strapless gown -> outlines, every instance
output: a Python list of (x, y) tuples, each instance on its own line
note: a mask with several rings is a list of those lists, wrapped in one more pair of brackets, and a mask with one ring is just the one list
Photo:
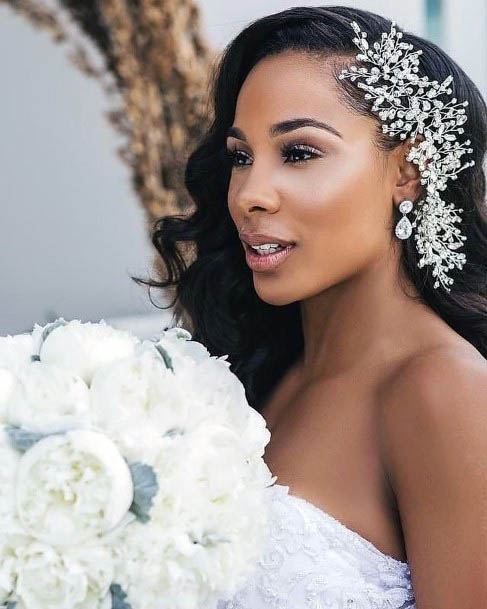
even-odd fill
[(373, 544), (315, 505), (300, 497), (290, 494), (288, 486), (275, 484), (267, 489), (271, 492), (271, 512), (269, 533), (260, 559), (245, 582), (230, 601), (219, 601), (216, 609), (416, 609), (415, 601), (408, 564), (383, 553)]

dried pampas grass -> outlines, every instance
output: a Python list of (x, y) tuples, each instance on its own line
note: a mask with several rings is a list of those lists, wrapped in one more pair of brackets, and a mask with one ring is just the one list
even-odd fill
[(118, 151), (120, 158), (131, 167), (134, 188), (145, 210), (149, 230), (156, 218), (191, 208), (191, 201), (184, 187), (184, 166), (187, 156), (204, 132), (212, 118), (208, 107), (209, 77), (217, 55), (206, 43), (202, 35), (198, 8), (192, 0), (62, 0), (47, 2), (36, 0), (0, 0), (25, 18), (35, 27), (48, 33), (54, 42), (67, 45), (70, 59), (84, 74), (99, 80), (112, 101), (112, 107), (108, 114), (109, 120), (123, 137), (124, 143)]

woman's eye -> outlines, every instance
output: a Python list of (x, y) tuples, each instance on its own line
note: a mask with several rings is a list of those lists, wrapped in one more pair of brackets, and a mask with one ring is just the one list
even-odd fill
[[(293, 145), (288, 145), (281, 148), (281, 154), (286, 159), (291, 159), (290, 162), (294, 164), (308, 161), (321, 155), (317, 150), (310, 146), (299, 144), (295, 144)], [(226, 156), (231, 162), (232, 166), (237, 167), (241, 167), (250, 164), (245, 161), (251, 158), (247, 153), (237, 149), (226, 149)]]
[(237, 150), (237, 149), (232, 150), (227, 148), (226, 152), (226, 156), (230, 159), (232, 165), (235, 166), (241, 166), (247, 164), (244, 162), (237, 162), (240, 160), (245, 161), (246, 156), (248, 159), (248, 155), (242, 151)]
[(290, 162), (296, 163), (303, 162), (313, 159), (321, 155), (313, 148), (309, 146), (305, 145), (291, 145), (289, 146), (285, 146), (282, 148), (282, 152), (287, 158), (294, 157), (295, 160)]

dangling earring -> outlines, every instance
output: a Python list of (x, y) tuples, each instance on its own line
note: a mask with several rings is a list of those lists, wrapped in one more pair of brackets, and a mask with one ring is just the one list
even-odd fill
[(398, 238), (403, 240), (409, 238), (412, 232), (412, 225), (410, 221), (405, 214), (409, 213), (412, 209), (413, 205), (412, 201), (408, 200), (403, 200), (399, 206), (399, 211), (405, 215), (401, 218), (398, 222), (395, 228), (395, 233)]

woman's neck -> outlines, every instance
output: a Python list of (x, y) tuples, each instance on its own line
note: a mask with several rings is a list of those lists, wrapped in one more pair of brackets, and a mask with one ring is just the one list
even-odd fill
[[(416, 298), (406, 295), (398, 282), (397, 271), (391, 261), (381, 260), (361, 273), (301, 302), (301, 313), (304, 343), (304, 352), (298, 367), (312, 377), (334, 375), (345, 371), (397, 357), (421, 346), (421, 341), (434, 341), (434, 328), (448, 325), (426, 305), (421, 302), (413, 286), (408, 287), (408, 292)], [(432, 327), (432, 320), (437, 321)]]

